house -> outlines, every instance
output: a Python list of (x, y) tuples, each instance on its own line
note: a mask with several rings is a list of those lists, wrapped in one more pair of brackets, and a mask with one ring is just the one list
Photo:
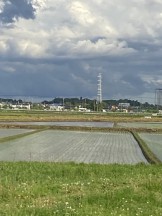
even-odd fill
[(50, 110), (57, 111), (63, 111), (64, 109), (64, 107), (62, 105), (58, 104), (51, 104), (49, 107)]
[(78, 111), (81, 112), (90, 112), (90, 109), (79, 107)]
[(10, 104), (11, 109), (17, 110), (20, 109), (25, 109), (30, 110), (31, 107), (30, 104)]

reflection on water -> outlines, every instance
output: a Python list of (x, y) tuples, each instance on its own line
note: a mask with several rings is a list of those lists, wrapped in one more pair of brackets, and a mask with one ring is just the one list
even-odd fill
[(0, 124), (10, 125), (10, 124), (14, 125), (12, 124), (21, 125), (36, 125), (40, 126), (38, 125), (57, 126), (73, 126), (90, 127), (98, 127), (102, 128), (102, 127), (106, 128), (104, 127), (112, 128), (114, 124), (113, 122), (0, 122)]

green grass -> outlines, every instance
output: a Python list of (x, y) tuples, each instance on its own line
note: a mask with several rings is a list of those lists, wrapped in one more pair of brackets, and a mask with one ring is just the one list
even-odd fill
[(12, 216), (27, 215), (40, 215), (44, 216), (48, 215), (56, 215), (60, 216), (65, 215), (71, 215), (88, 216), (92, 215), (103, 216), (107, 215), (126, 216), (142, 215), (143, 216), (158, 216), (162, 215), (162, 186), (161, 182), (162, 176), (162, 165), (149, 165), (139, 164), (134, 166), (128, 165), (101, 165), (91, 164), (87, 165), (83, 164), (65, 163), (47, 163), (25, 162), (10, 163), (4, 162), (0, 162), (0, 168), (1, 172), (0, 179), (0, 215)]
[(139, 114), (119, 113), (104, 113), (100, 112), (96, 113), (73, 112), (61, 112), (51, 111), (21, 110), (0, 110), (0, 121), (103, 121), (124, 122), (128, 122), (137, 121), (137, 122), (141, 121), (150, 122), (155, 121), (153, 122), (159, 121), (157, 122), (161, 121), (161, 116), (157, 116), (153, 117), (150, 119), (146, 119), (144, 118), (145, 114)]

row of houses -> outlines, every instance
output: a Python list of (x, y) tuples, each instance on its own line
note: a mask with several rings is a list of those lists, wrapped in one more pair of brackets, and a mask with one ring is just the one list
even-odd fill
[(24, 109), (30, 110), (31, 108), (31, 104), (29, 103), (15, 104), (7, 103), (4, 102), (0, 103), (0, 109), (11, 109), (15, 110)]
[(80, 106), (78, 107), (73, 107), (69, 106), (71, 107), (65, 105), (65, 106), (57, 104), (53, 104), (49, 105), (45, 105), (45, 109), (47, 107), (50, 109), (48, 110), (59, 111), (68, 111), (69, 110), (73, 111), (76, 110), (74, 111), (85, 112), (90, 112), (90, 109), (84, 108)]
[[(20, 110), (25, 110), (36, 109), (41, 110), (58, 111), (74, 111), (85, 112), (89, 112), (94, 111), (87, 108), (80, 106), (82, 105), (77, 106), (73, 106), (69, 105), (69, 106), (65, 104), (66, 105), (60, 104), (52, 104), (34, 103), (30, 103), (24, 102), (15, 104), (2, 102), (1, 104), (0, 102), (0, 109), (5, 109)], [(129, 103), (120, 103), (116, 106), (112, 106), (106, 109), (102, 109), (103, 112), (111, 112), (109, 111), (116, 112), (126, 112), (124, 113), (130, 112), (128, 113), (134, 112), (138, 112), (140, 111), (140, 107), (131, 107)]]
[(61, 111), (76, 110), (82, 112), (90, 112), (90, 110), (86, 108), (82, 108), (81, 106), (77, 107), (74, 107), (64, 106), (60, 104), (50, 104), (34, 103), (35, 104), (29, 103), (21, 103), (15, 104), (2, 102), (1, 104), (0, 102), (0, 109), (5, 109), (20, 110), (24, 110), (37, 109), (46, 110), (57, 111)]

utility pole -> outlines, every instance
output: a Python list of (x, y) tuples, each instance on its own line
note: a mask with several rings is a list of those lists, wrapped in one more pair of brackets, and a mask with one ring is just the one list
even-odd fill
[(64, 109), (64, 97), (63, 99), (63, 111)]
[(94, 99), (94, 111), (96, 111), (96, 99)]

